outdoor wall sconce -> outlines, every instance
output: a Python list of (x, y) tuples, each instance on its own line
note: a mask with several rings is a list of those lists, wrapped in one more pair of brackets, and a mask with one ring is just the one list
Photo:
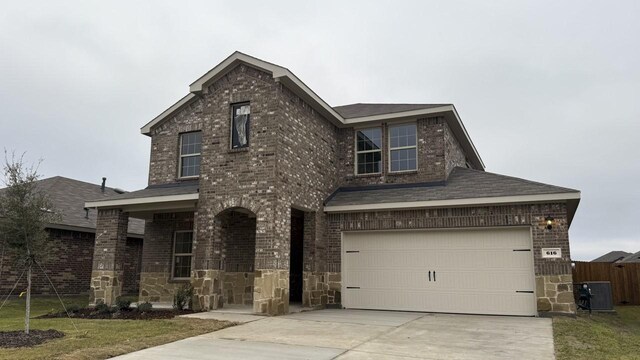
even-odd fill
[(554, 218), (550, 216), (547, 216), (545, 219), (546, 228), (547, 230), (551, 230), (553, 226)]

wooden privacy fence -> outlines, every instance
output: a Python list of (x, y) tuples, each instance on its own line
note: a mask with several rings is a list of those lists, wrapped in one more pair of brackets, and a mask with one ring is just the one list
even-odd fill
[(608, 281), (611, 283), (613, 302), (617, 305), (640, 305), (640, 263), (615, 263), (593, 262), (574, 262), (573, 271), (573, 280), (575, 284), (592, 281)]

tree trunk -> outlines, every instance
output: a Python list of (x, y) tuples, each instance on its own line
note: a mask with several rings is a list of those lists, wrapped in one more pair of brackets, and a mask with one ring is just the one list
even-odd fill
[(30, 261), (28, 266), (27, 273), (27, 285), (26, 302), (25, 323), (25, 334), (29, 335), (30, 329), (30, 311), (31, 289), (31, 268), (32, 264)]

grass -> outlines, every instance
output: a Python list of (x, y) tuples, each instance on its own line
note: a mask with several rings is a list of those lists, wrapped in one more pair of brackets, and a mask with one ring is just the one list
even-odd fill
[[(73, 319), (79, 331), (75, 330), (70, 319), (58, 318), (54, 319), (31, 319), (31, 329), (56, 329), (67, 334), (64, 338), (52, 340), (32, 348), (22, 348), (14, 349), (0, 348), (0, 359), (103, 359), (205, 333), (215, 331), (230, 325), (229, 323), (212, 320), (187, 319), (181, 318), (166, 320), (95, 320)], [(24, 299), (11, 299), (0, 311), (0, 331), (20, 330), (24, 329)], [(32, 318), (53, 311), (61, 311), (62, 307), (57, 298), (32, 298)], [(87, 306), (88, 297), (64, 297), (65, 305)]]
[(640, 359), (640, 306), (621, 306), (616, 308), (616, 313), (594, 313), (590, 319), (588, 314), (580, 313), (577, 318), (557, 317), (553, 319), (553, 329), (557, 360), (572, 359)]

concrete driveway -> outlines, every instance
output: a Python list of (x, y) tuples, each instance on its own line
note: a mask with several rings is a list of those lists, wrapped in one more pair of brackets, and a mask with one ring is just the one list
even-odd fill
[(437, 314), (357, 310), (319, 310), (278, 317), (248, 317), (246, 323), (234, 327), (117, 357), (117, 359), (298, 359), (500, 359), (554, 359), (554, 352), (551, 319), (489, 316)]

